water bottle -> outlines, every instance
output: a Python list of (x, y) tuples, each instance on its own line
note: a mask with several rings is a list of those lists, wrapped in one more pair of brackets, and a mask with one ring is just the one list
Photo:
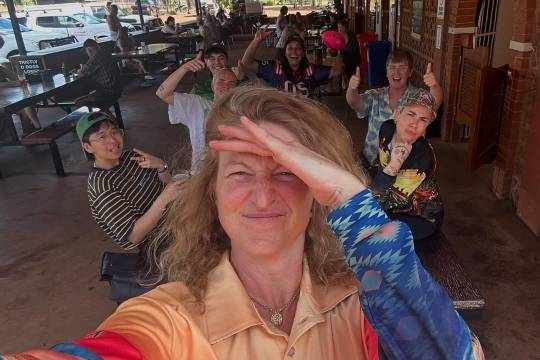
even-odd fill
[(66, 79), (69, 75), (68, 70), (67, 72), (67, 68), (64, 61), (63, 63), (62, 61), (61, 66), (61, 71), (65, 78), (66, 76)]

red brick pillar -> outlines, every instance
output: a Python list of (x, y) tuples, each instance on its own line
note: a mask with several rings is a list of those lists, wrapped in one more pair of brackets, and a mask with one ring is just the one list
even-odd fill
[[(531, 67), (532, 37), (535, 25), (535, 16), (536, 0), (515, 0), (514, 5), (514, 19), (512, 40), (509, 45), (512, 57), (510, 64), (510, 71), (511, 77), (508, 82), (505, 96), (497, 155), (495, 163), (492, 185), (493, 191), (498, 198), (509, 198), (515, 174), (518, 169), (517, 165), (518, 161), (517, 153), (520, 130), (523, 122), (528, 121), (527, 116), (528, 112), (527, 103), (528, 89), (530, 89)], [(516, 202), (517, 191), (511, 196)]]
[[(540, 236), (540, 148), (539, 144), (540, 138), (540, 57), (531, 57), (533, 61), (531, 65), (533, 67), (532, 76), (535, 77), (535, 85), (536, 93), (533, 102), (534, 105), (530, 114), (530, 123), (526, 133), (526, 144), (523, 159), (520, 180), (521, 180), (517, 204), (517, 214), (537, 236)], [(538, 49), (540, 45), (540, 8), (536, 8), (536, 34), (533, 40), (534, 48)]]
[(536, 82), (536, 96), (534, 102), (535, 105), (531, 114), (531, 120), (526, 139), (527, 143), (524, 155), (523, 167), (521, 173), (519, 195), (517, 203), (517, 214), (529, 227), (537, 236), (540, 236), (540, 147), (538, 143), (540, 139), (540, 70), (535, 70)]
[(458, 129), (455, 123), (455, 116), (457, 100), (457, 92), (459, 81), (460, 61), (461, 51), (462, 47), (472, 47), (472, 35), (474, 31), (477, 0), (447, 0), (445, 5), (447, 14), (447, 21), (448, 25), (447, 29), (446, 42), (442, 55), (444, 60), (444, 80), (441, 76), (441, 82), (444, 92), (443, 105), (444, 109), (443, 114), (441, 130), (443, 140), (453, 142), (458, 140)]

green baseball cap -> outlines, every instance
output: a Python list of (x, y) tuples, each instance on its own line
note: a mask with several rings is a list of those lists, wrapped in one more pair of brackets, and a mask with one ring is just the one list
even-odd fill
[(109, 116), (105, 113), (101, 112), (90, 112), (83, 115), (78, 121), (76, 125), (76, 132), (81, 142), (84, 136), (88, 129), (94, 125), (103, 121), (108, 121), (114, 123), (116, 122)]

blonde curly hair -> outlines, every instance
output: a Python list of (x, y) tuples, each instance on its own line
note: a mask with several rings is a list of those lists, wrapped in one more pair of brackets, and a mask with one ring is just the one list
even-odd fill
[[(197, 174), (185, 181), (180, 196), (171, 204), (159, 238), (169, 240), (166, 248), (161, 254), (158, 264), (162, 277), (166, 277), (170, 281), (183, 281), (198, 302), (203, 302), (208, 275), (218, 264), (224, 252), (230, 248), (230, 240), (219, 222), (215, 200), (215, 187), (219, 158), (219, 154), (208, 148), (206, 153), (199, 164)], [(350, 135), (344, 126), (323, 105), (303, 97), (298, 97), (269, 88), (243, 86), (235, 89), (218, 101), (207, 117), (206, 132), (206, 141), (223, 139), (217, 128), (219, 124), (238, 125), (240, 116), (245, 115), (255, 123), (266, 122), (280, 125), (296, 135), (301, 143), (358, 176), (361, 180), (366, 181), (366, 177), (355, 161)], [(330, 230), (326, 222), (326, 217), (330, 209), (314, 202), (311, 219), (306, 229), (305, 253), (313, 280), (317, 284), (350, 284), (354, 282), (354, 277), (345, 262), (341, 243)], [(157, 240), (153, 245), (155, 249), (163, 245)]]

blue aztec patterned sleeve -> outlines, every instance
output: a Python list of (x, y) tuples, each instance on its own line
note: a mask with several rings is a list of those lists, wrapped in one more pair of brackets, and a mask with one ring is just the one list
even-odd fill
[(380, 359), (474, 359), (471, 333), (466, 323), (455, 310), (451, 300), (445, 291), (428, 273), (421, 264), (414, 250), (413, 239), (409, 229), (404, 223), (390, 220), (367, 188), (353, 197), (329, 214), (328, 223), (343, 243), (347, 261), (360, 283), (360, 299), (363, 311), (379, 336)]

